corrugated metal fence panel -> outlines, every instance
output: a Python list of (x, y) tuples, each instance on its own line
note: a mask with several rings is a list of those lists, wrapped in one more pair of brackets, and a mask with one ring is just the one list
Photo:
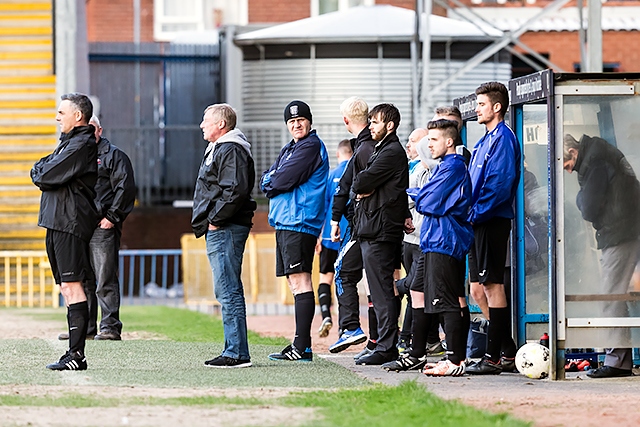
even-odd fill
[[(393, 102), (399, 109), (403, 118), (398, 133), (401, 141), (405, 142), (411, 130), (412, 101), (411, 96), (411, 63), (409, 59), (297, 59), (254, 61), (243, 61), (243, 112), (241, 128), (252, 143), (257, 175), (267, 169), (274, 162), (281, 147), (291, 139), (283, 121), (283, 110), (287, 103), (294, 99), (301, 99), (310, 104), (313, 114), (313, 126), (326, 144), (333, 168), (336, 162), (335, 151), (340, 140), (351, 137), (344, 127), (339, 109), (343, 100), (351, 96), (359, 96), (366, 100), (371, 107), (382, 102)], [(444, 91), (435, 96), (432, 102), (436, 105), (449, 105), (453, 98), (471, 93), (483, 82), (493, 80), (507, 82), (511, 75), (511, 68), (509, 63), (485, 62), (453, 83)], [(430, 75), (431, 87), (435, 86), (464, 65), (464, 61), (431, 61)]]
[[(138, 198), (142, 204), (165, 203), (178, 199), (192, 199), (194, 185), (202, 155), (206, 146), (199, 128), (204, 108), (220, 101), (220, 66), (217, 46), (195, 45), (142, 44), (136, 49), (135, 45), (127, 43), (95, 43), (90, 45), (91, 91), (100, 101), (100, 116), (104, 129), (104, 135), (130, 155), (135, 171), (138, 190)], [(139, 113), (140, 123), (136, 121), (136, 68), (138, 64), (140, 70)]]

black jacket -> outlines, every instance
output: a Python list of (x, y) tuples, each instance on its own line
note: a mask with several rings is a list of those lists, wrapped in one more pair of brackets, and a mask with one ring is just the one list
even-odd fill
[(35, 163), (30, 173), (33, 183), (42, 191), (38, 225), (45, 228), (72, 234), (88, 242), (91, 238), (99, 218), (94, 202), (96, 194), (94, 188), (97, 178), (97, 146), (94, 134), (95, 128), (91, 125), (74, 127), (69, 133), (61, 135), (59, 144), (53, 152)]
[(366, 168), (355, 176), (351, 190), (353, 194), (372, 194), (355, 203), (354, 233), (359, 240), (395, 242), (401, 243), (403, 236), (405, 219), (411, 217), (408, 207), (408, 199), (406, 193), (409, 181), (408, 163), (406, 159), (406, 153), (395, 132), (377, 144), (373, 153), (369, 160)]
[(337, 189), (333, 199), (332, 212), (332, 221), (340, 221), (343, 215), (348, 221), (353, 222), (353, 203), (350, 203), (350, 191), (355, 176), (367, 167), (367, 164), (374, 150), (376, 143), (372, 138), (369, 128), (367, 126), (351, 141), (354, 154), (349, 161), (341, 178)]
[(95, 187), (96, 195), (95, 203), (100, 218), (106, 218), (120, 229), (124, 220), (133, 209), (135, 201), (136, 191), (133, 169), (129, 157), (117, 147), (111, 144), (108, 139), (101, 137), (97, 147), (98, 167), (98, 175)]
[(191, 226), (196, 237), (200, 237), (206, 233), (209, 224), (222, 227), (226, 224), (236, 224), (251, 227), (253, 215), (257, 206), (251, 195), (255, 182), (255, 173), (254, 162), (250, 152), (250, 145), (241, 131), (235, 129), (221, 136), (215, 143), (210, 143), (205, 152), (204, 158), (201, 164), (195, 186)]
[(577, 173), (580, 187), (577, 197), (576, 203), (584, 219), (591, 222), (596, 232), (596, 238), (598, 249), (606, 248), (637, 239), (640, 234), (640, 184), (631, 166), (624, 156), (622, 152), (601, 138), (583, 135), (580, 141), (580, 146), (574, 169)]

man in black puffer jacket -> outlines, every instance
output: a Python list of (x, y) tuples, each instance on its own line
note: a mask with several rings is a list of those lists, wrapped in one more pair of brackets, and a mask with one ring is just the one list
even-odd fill
[(94, 187), (97, 177), (97, 146), (94, 134), (95, 128), (88, 123), (93, 113), (93, 105), (85, 94), (71, 93), (62, 96), (56, 118), (60, 125), (61, 134), (60, 143), (52, 153), (36, 162), (31, 171), (32, 182), (42, 191), (38, 225), (47, 229), (46, 248), (55, 282), (60, 285), (68, 310), (67, 316), (69, 329), (69, 350), (55, 363), (46, 366), (53, 370), (87, 370), (84, 348), (89, 315), (87, 300), (82, 282), (95, 280), (89, 257), (89, 242), (99, 219), (94, 202), (95, 194)]
[[(640, 184), (631, 166), (621, 151), (601, 138), (583, 135), (578, 143), (570, 134), (564, 136), (563, 167), (568, 172), (577, 171), (580, 189), (577, 195), (576, 204), (582, 215), (583, 219), (591, 223), (596, 232), (597, 249), (601, 250), (601, 278), (600, 282), (602, 294), (620, 296), (628, 293), (630, 281), (640, 254)], [(607, 348), (604, 365), (586, 374), (593, 378), (631, 376), (633, 361), (631, 348)], [(602, 317), (629, 317), (628, 304), (623, 300), (612, 300), (603, 302)], [(630, 342), (630, 332), (628, 328), (611, 329), (610, 334), (616, 342)]]
[(236, 114), (232, 107), (226, 104), (216, 104), (206, 108), (201, 126), (204, 138), (209, 143), (199, 170), (195, 188), (191, 227), (196, 237), (206, 236), (206, 248), (213, 275), (215, 296), (221, 307), (225, 345), (221, 355), (204, 362), (205, 366), (216, 368), (238, 368), (251, 366), (247, 337), (246, 308), (241, 273), (243, 255), (257, 203), (250, 197), (255, 181), (255, 171), (249, 143), (243, 133), (236, 128)]
[(406, 192), (409, 182), (409, 174), (405, 151), (395, 132), (400, 122), (400, 114), (397, 108), (391, 104), (379, 104), (369, 112), (371, 136), (377, 143), (365, 169), (355, 176), (351, 190), (352, 196), (355, 200), (354, 231), (361, 246), (363, 260), (375, 313), (378, 320), (378, 339), (376, 347), (370, 355), (359, 358), (355, 364), (370, 365), (381, 365), (397, 358), (398, 309), (396, 302), (394, 287), (394, 273), (397, 255), (403, 238), (403, 232), (412, 232), (414, 228), (411, 219)]

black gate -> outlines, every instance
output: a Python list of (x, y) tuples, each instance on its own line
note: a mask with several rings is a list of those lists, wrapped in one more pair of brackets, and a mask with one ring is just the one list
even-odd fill
[(89, 52), (91, 94), (97, 97), (99, 116), (104, 129), (104, 136), (127, 153), (131, 159), (135, 170), (139, 201), (142, 205), (165, 204), (178, 199), (191, 199), (199, 164), (206, 145), (199, 127), (203, 111), (208, 105), (220, 102), (220, 61), (218, 45), (176, 45), (153, 43), (136, 45), (129, 43), (92, 43)]

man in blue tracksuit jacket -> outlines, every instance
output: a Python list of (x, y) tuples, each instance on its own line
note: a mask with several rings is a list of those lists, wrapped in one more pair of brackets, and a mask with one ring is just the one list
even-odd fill
[(312, 361), (311, 340), (311, 325), (315, 309), (315, 303), (311, 279), (312, 266), (316, 241), (322, 229), (325, 217), (325, 191), (329, 168), (328, 154), (323, 142), (311, 128), (312, 116), (309, 106), (304, 102), (296, 100), (288, 104), (284, 112), (284, 119), (293, 138), (281, 151), (275, 163), (262, 175), (260, 183), (261, 189), (270, 200), (269, 209), (269, 224), (276, 229), (276, 273), (278, 277), (286, 276), (291, 290), (294, 296), (296, 331), (294, 341), (281, 352), (268, 355), (271, 360), (302, 361)]
[(510, 316), (504, 284), (504, 271), (511, 225), (511, 221), (514, 217), (513, 205), (521, 168), (521, 152), (519, 144), (513, 132), (503, 121), (509, 102), (507, 89), (503, 84), (496, 82), (487, 82), (476, 89), (478, 122), (486, 126), (487, 132), (475, 146), (469, 168), (472, 185), (472, 204), (468, 219), (474, 227), (475, 242), (469, 253), (469, 278), (471, 285), (471, 294), (489, 321), (487, 351), (481, 361), (467, 367), (466, 371), (471, 374), (499, 374), (504, 370), (513, 370), (516, 347), (510, 334)]

